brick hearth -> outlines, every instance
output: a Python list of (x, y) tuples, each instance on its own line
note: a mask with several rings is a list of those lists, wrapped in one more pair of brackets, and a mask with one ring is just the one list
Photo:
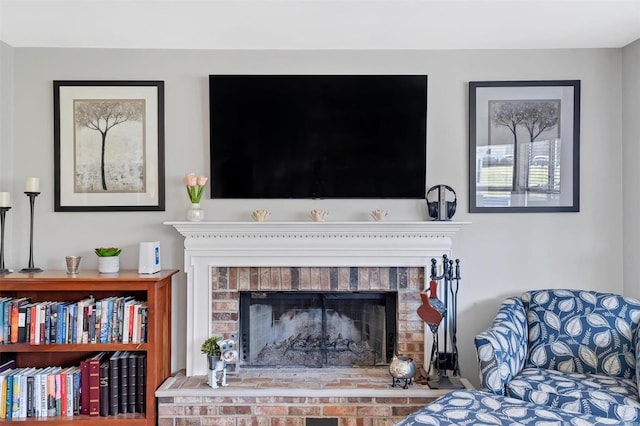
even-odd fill
[(206, 384), (206, 376), (175, 376), (166, 381), (157, 391), (159, 426), (304, 426), (307, 419), (316, 418), (338, 419), (338, 426), (390, 426), (446, 392), (446, 390), (430, 390), (427, 386), (415, 383), (407, 389), (391, 387), (391, 378), (387, 368), (276, 369), (266, 368), (241, 369), (240, 375), (228, 376), (229, 387), (213, 389)]

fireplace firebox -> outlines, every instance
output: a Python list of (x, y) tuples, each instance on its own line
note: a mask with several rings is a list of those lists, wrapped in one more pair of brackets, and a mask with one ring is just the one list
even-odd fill
[(244, 366), (263, 367), (294, 367), (376, 366), (388, 364), (392, 358), (396, 341), (396, 318), (397, 292), (240, 292), (240, 354)]

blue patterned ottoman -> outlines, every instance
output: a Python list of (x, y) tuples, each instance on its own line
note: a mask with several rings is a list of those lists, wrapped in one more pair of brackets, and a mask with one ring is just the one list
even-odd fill
[(616, 419), (603, 418), (585, 414), (577, 414), (500, 395), (496, 395), (476, 390), (457, 390), (444, 395), (405, 419), (395, 426), (407, 425), (543, 425), (547, 426), (558, 425), (590, 426), (595, 425), (630, 425), (633, 423), (623, 423)]

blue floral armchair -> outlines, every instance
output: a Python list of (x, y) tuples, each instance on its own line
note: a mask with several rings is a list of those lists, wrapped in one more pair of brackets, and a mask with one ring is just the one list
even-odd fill
[(504, 300), (491, 327), (475, 337), (482, 389), (490, 392), (572, 412), (589, 414), (640, 424), (640, 355), (640, 301), (614, 294), (574, 290), (535, 290)]

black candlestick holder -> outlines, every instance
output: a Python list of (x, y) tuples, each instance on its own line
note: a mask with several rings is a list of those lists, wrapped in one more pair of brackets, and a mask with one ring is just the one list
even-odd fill
[(7, 211), (12, 207), (0, 207), (0, 275), (11, 273), (9, 269), (5, 268), (4, 253), (5, 218)]
[(30, 247), (29, 262), (28, 267), (20, 270), (20, 272), (25, 273), (42, 272), (43, 270), (34, 266), (33, 255), (33, 239), (34, 217), (34, 211), (35, 199), (41, 192), (28, 192), (28, 191), (24, 193), (29, 197), (30, 205)]

